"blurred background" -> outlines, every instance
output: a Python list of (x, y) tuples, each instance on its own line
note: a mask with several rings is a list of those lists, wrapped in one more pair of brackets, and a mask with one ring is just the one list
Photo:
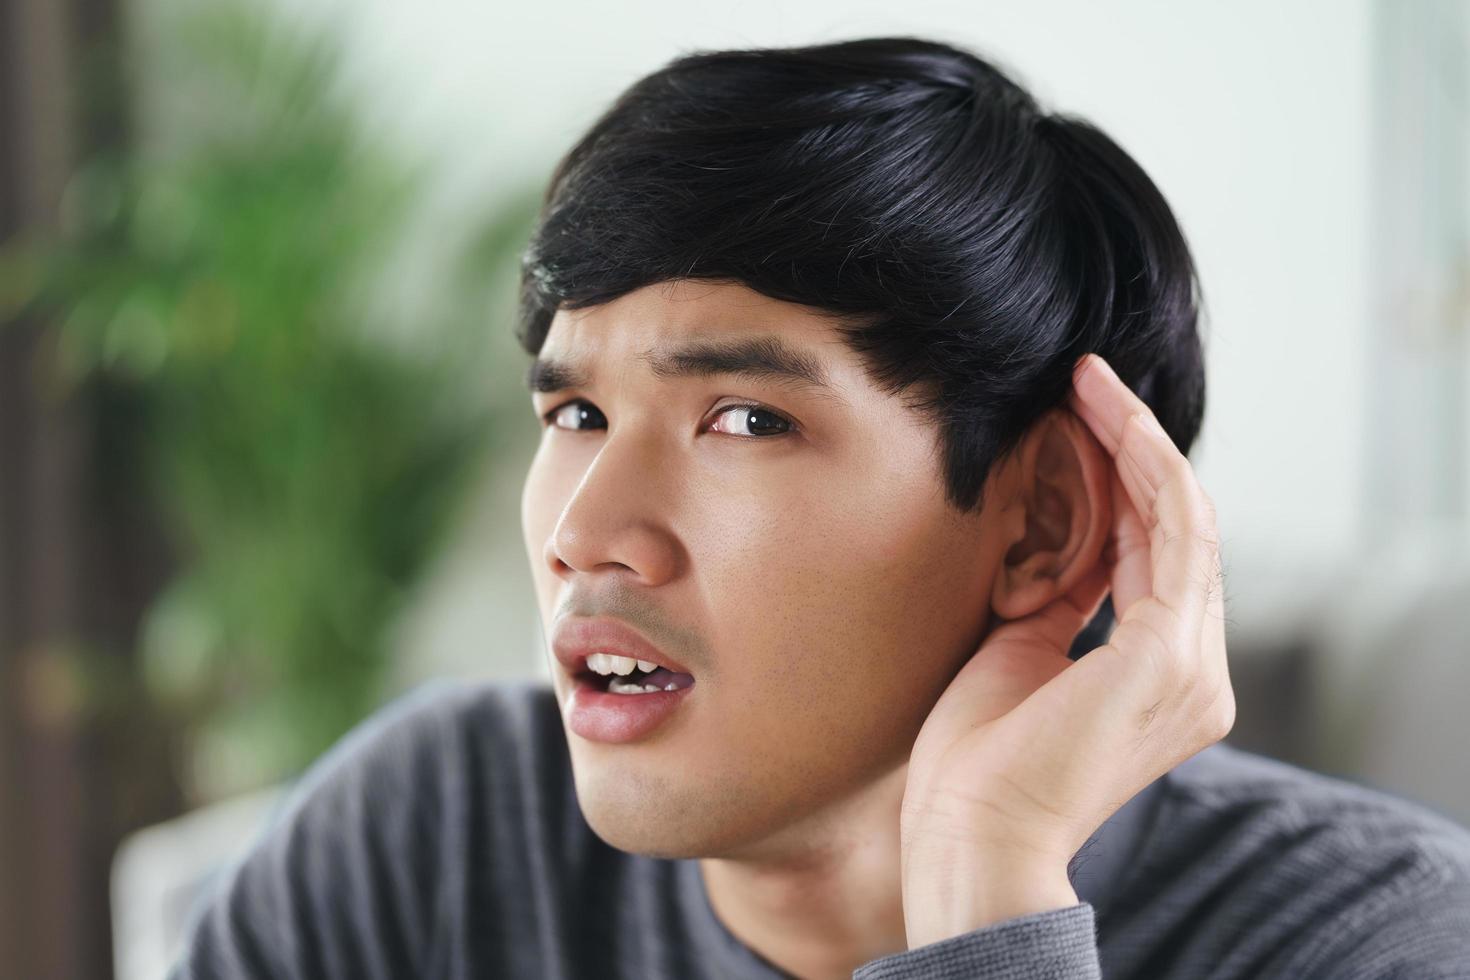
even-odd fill
[(1220, 511), (1239, 745), (1393, 791), (1470, 823), (1470, 385), (1470, 4), (1462, 0), (1242, 0), (1229, 4), (1062, 0), (864, 2), (491, 5), (463, 0), (0, 0), (0, 959), (5, 977), (157, 978), (175, 953), (192, 901), (259, 828), (300, 771), (376, 706), (429, 680), (545, 677), (540, 628), (520, 534), (517, 498), (539, 430), (518, 378), (525, 362), (511, 335), (518, 257), (554, 161), (623, 87), (684, 51), (910, 33), (964, 44), (1012, 71), (1050, 107), (1092, 118), (1143, 164), (1175, 208), (1199, 263), (1207, 308), (1208, 414), (1192, 459)]

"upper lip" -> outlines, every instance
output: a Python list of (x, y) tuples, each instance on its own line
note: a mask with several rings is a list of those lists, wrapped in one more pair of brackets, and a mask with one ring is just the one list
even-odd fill
[(635, 630), (621, 621), (605, 617), (593, 618), (574, 617), (561, 620), (555, 628), (551, 646), (556, 659), (574, 676), (587, 671), (586, 660), (591, 653), (600, 652), (653, 662), (677, 673), (690, 673), (683, 666), (656, 647)]

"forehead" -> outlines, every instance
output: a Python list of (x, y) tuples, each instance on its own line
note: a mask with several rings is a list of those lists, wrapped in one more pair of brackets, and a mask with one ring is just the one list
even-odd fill
[(768, 297), (738, 283), (677, 280), (646, 286), (599, 306), (578, 310), (558, 310), (551, 323), (542, 352), (591, 355), (641, 352), (653, 347), (666, 347), (685, 340), (705, 339), (714, 340), (761, 334), (779, 334), (793, 346), (804, 348), (825, 361), (838, 356), (843, 348), (834, 324), (816, 310)]

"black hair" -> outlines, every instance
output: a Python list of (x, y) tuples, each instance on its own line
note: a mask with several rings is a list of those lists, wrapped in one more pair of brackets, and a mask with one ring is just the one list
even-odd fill
[[(937, 41), (899, 35), (795, 47), (697, 51), (679, 57), (625, 89), (556, 166), (522, 262), (518, 341), (532, 355), (539, 353), (556, 310), (593, 307), (650, 284), (678, 279), (727, 280), (828, 315), (875, 383), (938, 425), (947, 501), (960, 510), (979, 509), (987, 475), (1044, 412), (1064, 402), (1075, 360), (1090, 350), (1102, 356), (1153, 411), (1186, 455), (1202, 425), (1205, 379), (1197, 321), (1201, 290), (1183, 233), (1158, 189), (1137, 163), (1103, 132), (1080, 117), (1048, 113), (1006, 73), (969, 51)], [(1110, 599), (1073, 648), (1104, 642), (1113, 617)]]

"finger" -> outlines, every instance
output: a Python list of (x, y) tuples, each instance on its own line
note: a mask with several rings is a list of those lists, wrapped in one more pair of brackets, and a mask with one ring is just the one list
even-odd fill
[[(1120, 541), (1119, 556), (1124, 560), (1120, 573), (1132, 581), (1120, 583), (1120, 616), (1136, 598), (1153, 595), (1168, 602), (1171, 598), (1162, 591), (1156, 593), (1152, 584), (1161, 577), (1167, 582), (1191, 583), (1203, 594), (1206, 606), (1203, 615), (1207, 620), (1211, 614), (1210, 603), (1217, 603), (1215, 615), (1223, 620), (1223, 610), (1217, 605), (1221, 595), (1219, 552), (1213, 510), (1196, 480), (1194, 504), (1203, 510), (1191, 532), (1213, 548), (1212, 553), (1191, 554), (1186, 548), (1166, 547), (1177, 533), (1170, 530), (1171, 524), (1159, 519), (1161, 506), (1168, 509), (1174, 501), (1172, 497), (1161, 504), (1157, 487), (1162, 477), (1144, 473), (1143, 454), (1120, 447), (1116, 462), (1116, 483), (1122, 490), (1124, 498), (1117, 506), (1121, 515), (1115, 525), (1115, 534)], [(1190, 467), (1185, 479), (1194, 481), (1193, 473)]]
[(1213, 588), (1211, 570), (1217, 565), (1218, 541), (1212, 513), (1188, 463), (1171, 441), (1135, 414), (1124, 431), (1118, 454), (1134, 464), (1143, 485), (1130, 487), (1130, 494), (1148, 529), (1152, 562), (1152, 595), (1176, 618), (1182, 653), (1197, 657), (1202, 625)]
[(1111, 455), (1117, 455), (1124, 429), (1130, 416), (1141, 413), (1157, 423), (1157, 419), (1149, 406), (1122, 382), (1107, 361), (1098, 355), (1089, 353), (1080, 358), (1074, 366), (1072, 390), (1069, 394), (1069, 407), (1084, 420)]
[(1203, 665), (1210, 671), (1217, 686), (1228, 688), (1230, 684), (1226, 651), (1225, 588), (1223, 557), (1217, 547), (1213, 566), (1209, 570), (1210, 589), (1201, 636)]
[(1079, 398), (1074, 388), (1069, 394), (1067, 406), (1085, 422), (1110, 455), (1115, 455), (1118, 447), (1118, 435), (1090, 405)]
[(1200, 626), (1213, 590), (1212, 571), (1218, 564), (1218, 539), (1213, 513), (1187, 459), (1162, 430), (1151, 410), (1127, 387), (1103, 359), (1090, 353), (1079, 360), (1074, 373), (1073, 410), (1087, 423), (1102, 444), (1113, 453), (1121, 479), (1150, 536), (1152, 563), (1152, 593), (1178, 621), (1179, 639), (1197, 655)]
[(1108, 547), (1113, 555), (1112, 591), (1115, 613), (1119, 617), (1139, 599), (1152, 594), (1152, 563), (1150, 535), (1143, 519), (1132, 502), (1119, 474), (1115, 470), (1110, 481), (1113, 503), (1114, 522)]

